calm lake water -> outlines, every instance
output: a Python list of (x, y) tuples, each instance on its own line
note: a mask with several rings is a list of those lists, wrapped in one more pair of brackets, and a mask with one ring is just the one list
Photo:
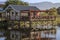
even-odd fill
[(60, 28), (57, 28), (56, 39), (56, 40), (60, 40)]
[[(57, 28), (56, 33), (56, 40), (60, 40), (60, 28)], [(6, 38), (2, 37), (1, 36), (0, 40), (4, 40)]]

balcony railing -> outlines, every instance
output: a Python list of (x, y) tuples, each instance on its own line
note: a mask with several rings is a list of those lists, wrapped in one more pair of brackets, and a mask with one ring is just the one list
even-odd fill
[(5, 17), (7, 21), (8, 20), (16, 20), (27, 21), (29, 20), (29, 17), (25, 16), (19, 17), (12, 16), (12, 17), (7, 16), (9, 17)]
[[(6, 19), (6, 20), (21, 20), (21, 21), (27, 21), (30, 20), (29, 16), (13, 16), (11, 17), (11, 16), (10, 17), (8, 16), (8, 17), (2, 17), (2, 19), (4, 19), (4, 20)], [(36, 17), (32, 17), (31, 20), (34, 21), (34, 20), (37, 21), (37, 20), (41, 20), (41, 21), (50, 21), (50, 20), (55, 20), (56, 18), (55, 16), (39, 16), (39, 17), (36, 16)], [(5, 18), (5, 19), (4, 18)]]
[(37, 17), (32, 17), (32, 20), (37, 20), (46, 21), (55, 20), (57, 18), (54, 16), (41, 16)]

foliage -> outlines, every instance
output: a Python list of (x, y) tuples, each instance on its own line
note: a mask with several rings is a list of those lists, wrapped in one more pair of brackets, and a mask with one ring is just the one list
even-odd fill
[(52, 15), (57, 16), (58, 14), (57, 13), (57, 9), (56, 8), (52, 8), (50, 9), (49, 10), (49, 15)]
[(42, 12), (41, 11), (40, 16), (46, 16), (49, 15), (45, 12)]
[(60, 16), (60, 7), (57, 8), (57, 12)]
[(24, 2), (20, 0), (7, 0), (5, 3), (4, 9), (5, 8), (10, 4), (17, 5), (28, 5), (28, 3), (26, 2)]
[(0, 28), (3, 28), (5, 29), (9, 26), (7, 25), (8, 23), (4, 21), (1, 21), (0, 24)]

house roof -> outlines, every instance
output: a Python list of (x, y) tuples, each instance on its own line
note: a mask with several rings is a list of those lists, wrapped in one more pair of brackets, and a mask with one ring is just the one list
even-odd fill
[(27, 10), (39, 10), (37, 7), (33, 6), (29, 6), (17, 5), (9, 5), (6, 9), (9, 7), (10, 7), (16, 11)]
[(0, 12), (3, 12), (3, 8), (0, 8)]
[(4, 10), (2, 9), (4, 8), (0, 8), (0, 11)]

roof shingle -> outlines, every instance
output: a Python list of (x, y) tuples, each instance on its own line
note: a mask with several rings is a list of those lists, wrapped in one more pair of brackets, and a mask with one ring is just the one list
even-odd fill
[(32, 10), (30, 9), (35, 10), (39, 10), (37, 7), (33, 6), (29, 6), (17, 5), (10, 5), (12, 8), (18, 11), (23, 10)]

